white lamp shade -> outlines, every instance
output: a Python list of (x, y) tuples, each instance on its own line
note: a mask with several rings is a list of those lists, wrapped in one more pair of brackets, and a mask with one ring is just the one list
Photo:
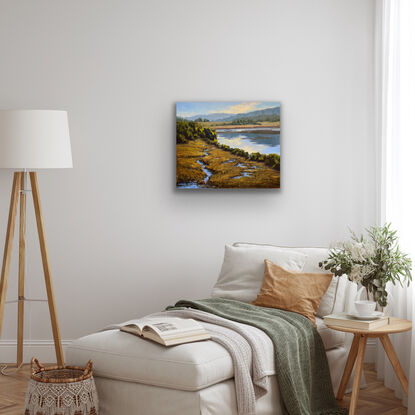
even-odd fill
[(72, 168), (72, 158), (67, 113), (66, 111), (46, 110), (0, 110), (0, 168), (23, 169), (31, 170), (49, 168)]

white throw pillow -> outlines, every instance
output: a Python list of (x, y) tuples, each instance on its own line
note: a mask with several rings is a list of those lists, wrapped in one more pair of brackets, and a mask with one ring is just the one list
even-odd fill
[[(302, 272), (316, 272), (327, 273), (327, 271), (320, 268), (318, 263), (328, 258), (329, 249), (325, 248), (304, 247), (300, 248), (288, 247), (282, 247), (271, 245), (264, 245), (238, 242), (233, 244), (233, 246), (239, 249), (245, 249), (249, 247), (273, 248), (290, 252), (301, 253), (307, 255), (306, 260), (302, 270)], [(345, 298), (345, 288), (339, 289), (339, 282), (342, 277), (333, 277), (333, 278), (326, 292), (323, 296), (318, 310), (316, 315), (321, 318), (334, 312), (343, 311)]]
[(298, 252), (273, 247), (255, 246), (237, 247), (230, 245), (226, 245), (224, 259), (221, 271), (218, 279), (212, 291), (212, 297), (217, 297), (247, 302), (255, 300), (263, 282), (265, 267), (264, 260), (267, 259), (289, 270), (302, 271), (307, 257), (305, 254)]

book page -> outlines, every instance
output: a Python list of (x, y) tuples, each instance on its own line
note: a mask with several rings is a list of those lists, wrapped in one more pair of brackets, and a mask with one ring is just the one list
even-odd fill
[(185, 335), (194, 332), (200, 332), (204, 333), (205, 331), (202, 325), (196, 321), (192, 319), (168, 318), (167, 316), (165, 319), (155, 322), (149, 322), (143, 326), (143, 331), (150, 329), (157, 333), (161, 338), (167, 338), (172, 336), (176, 336), (181, 334)]
[(139, 335), (141, 335), (144, 325), (145, 324), (135, 323), (130, 323), (132, 324), (127, 324), (121, 327), (121, 330), (126, 329), (124, 328), (131, 329)]
[(151, 324), (161, 322), (165, 320), (155, 319), (146, 319), (148, 320), (142, 319), (144, 320), (136, 320), (129, 322), (126, 323), (123, 327), (133, 328), (137, 329), (138, 333), (141, 335), (142, 332), (145, 326), (150, 326)]

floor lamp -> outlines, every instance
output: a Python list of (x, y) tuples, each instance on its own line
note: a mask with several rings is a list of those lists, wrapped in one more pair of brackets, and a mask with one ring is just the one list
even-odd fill
[[(18, 206), (19, 202), (19, 252), (18, 285), (17, 356), (17, 368), (23, 363), (23, 346), (24, 304), (26, 300), (24, 291), (25, 269), (25, 255), (26, 201), (27, 193), (32, 193), (39, 240), (49, 309), (57, 361), (58, 365), (63, 365), (64, 361), (48, 255), (46, 243), (36, 170), (54, 168), (72, 168), (72, 159), (67, 114), (63, 111), (41, 110), (0, 110), (0, 168), (13, 169), (14, 173), (1, 274), (0, 287), (0, 337), (1, 337), (7, 288)], [(26, 182), (29, 175), (32, 189), (26, 189)]]

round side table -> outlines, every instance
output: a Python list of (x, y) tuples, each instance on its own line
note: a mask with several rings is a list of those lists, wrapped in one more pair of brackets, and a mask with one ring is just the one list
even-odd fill
[(366, 344), (369, 337), (374, 338), (379, 338), (388, 357), (397, 376), (400, 381), (405, 392), (408, 396), (408, 381), (397, 356), (390, 339), (389, 334), (405, 332), (411, 330), (412, 326), (412, 322), (404, 319), (390, 317), (387, 325), (371, 330), (365, 330), (346, 328), (333, 325), (326, 325), (331, 329), (354, 334), (354, 338), (351, 346), (336, 398), (338, 400), (342, 400), (356, 360), (356, 366), (353, 384), (349, 411), (349, 415), (355, 415), (361, 380)]

